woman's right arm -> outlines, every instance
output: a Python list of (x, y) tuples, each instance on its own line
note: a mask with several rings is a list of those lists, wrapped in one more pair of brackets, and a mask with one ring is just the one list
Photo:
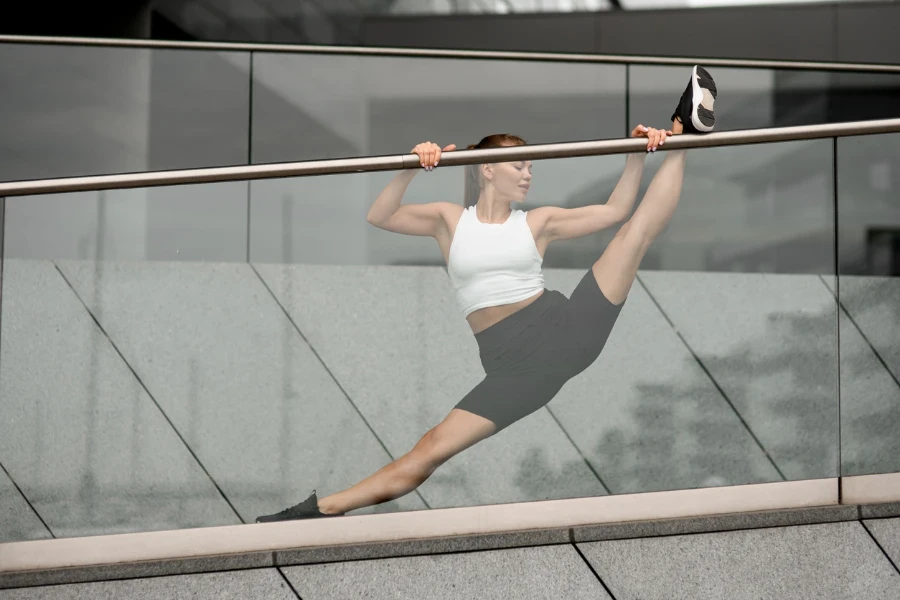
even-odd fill
[[(398, 233), (421, 236), (436, 236), (443, 221), (443, 214), (450, 204), (445, 202), (405, 205), (401, 204), (405, 191), (417, 172), (410, 170), (404, 170), (397, 174), (378, 196), (369, 211), (366, 221), (379, 228)], [(430, 143), (418, 144), (413, 150), (420, 158), (423, 168), (430, 170), (437, 166), (442, 151), (440, 146)], [(451, 152), (456, 146), (451, 144), (442, 150)]]

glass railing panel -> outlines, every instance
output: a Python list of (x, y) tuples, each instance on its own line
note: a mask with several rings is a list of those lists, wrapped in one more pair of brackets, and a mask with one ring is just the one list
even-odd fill
[[(0, 543), (37, 539), (45, 539), (50, 538), (50, 534), (42, 525), (38, 516), (30, 507), (27, 501), (10, 478), (3, 464), (3, 457), (0, 455), (0, 503), (4, 508), (0, 513)], [(3, 219), (5, 203), (5, 198), (0, 197), (0, 285), (2, 285), (3, 269), (2, 251), (3, 247)], [(2, 290), (0, 290), (0, 306), (2, 306)], [(0, 408), (0, 417), (4, 414)], [(0, 353), (0, 360), (2, 360), (2, 353)]]
[(461, 147), (478, 142), (487, 130), (514, 131), (532, 143), (621, 137), (625, 128), (625, 66), (616, 65), (504, 60), (472, 60), (429, 58), (253, 53), (253, 161), (258, 163), (394, 153), (399, 148), (408, 149), (420, 141), (438, 139)]
[[(816, 124), (899, 117), (900, 113), (900, 74), (845, 73), (824, 71), (708, 67), (721, 91), (716, 100), (717, 131)], [(686, 84), (685, 67), (631, 65), (629, 69), (629, 113), (632, 119), (645, 119), (658, 128), (670, 120)]]
[(838, 140), (838, 228), (840, 327), (842, 476), (895, 472), (900, 472), (900, 400), (900, 206), (897, 199), (897, 187), (900, 170), (900, 134), (842, 138)]
[[(9, 198), (6, 202), (0, 361), (0, 419), (4, 429), (0, 439), (1, 488), (21, 516), (12, 530), (18, 540), (241, 523), (231, 505), (234, 489), (208, 476), (210, 456), (222, 453), (215, 445), (225, 440), (209, 433), (224, 426), (223, 405), (211, 402), (215, 378), (230, 386), (241, 380), (210, 372), (213, 362), (198, 357), (232, 353), (226, 347), (233, 325), (217, 333), (195, 311), (218, 316), (228, 311), (228, 297), (240, 298), (244, 292), (218, 287), (214, 281), (246, 290), (247, 182), (223, 183)], [(250, 339), (264, 331), (256, 326), (241, 333)], [(163, 383), (157, 377), (162, 371), (170, 372)]]
[[(458, 307), (441, 251), (433, 239), (386, 232), (365, 221), (373, 200), (396, 173), (379, 172), (252, 181), (249, 218), (217, 231), (187, 217), (176, 232), (149, 226), (148, 207), (195, 203), (198, 212), (246, 211), (246, 182), (58, 196), (12, 198), (6, 207), (0, 370), (1, 422), (14, 424), (0, 438), (0, 459), (9, 482), (36, 517), (21, 540), (247, 523), (297, 503), (316, 488), (321, 498), (345, 489), (407, 453), (486, 376), (477, 339)], [(582, 351), (560, 336), (558, 350), (518, 337), (493, 349), (494, 356), (530, 348), (543, 357), (527, 369), (549, 369), (531, 384), (515, 390), (502, 386), (469, 409), (476, 412), (499, 398), (508, 426), (446, 462), (415, 491), (357, 514), (833, 477), (837, 466), (836, 304), (823, 278), (833, 274), (834, 231), (830, 140), (688, 151), (679, 205), (647, 256), (599, 358), (572, 370)], [(535, 161), (525, 209), (547, 206), (577, 207), (607, 202), (627, 161), (622, 155)], [(542, 264), (546, 287), (569, 297), (587, 275), (590, 310), (609, 310), (589, 269), (612, 242), (613, 229), (551, 245)], [(637, 211), (650, 224), (671, 204), (681, 175), (674, 152), (647, 156)], [(405, 202), (462, 202), (464, 167), (441, 167), (412, 180)], [(47, 215), (68, 205), (78, 234), (50, 246), (61, 225)], [(528, 415), (518, 411), (533, 392), (553, 397)], [(592, 327), (590, 318), (573, 312), (567, 325), (580, 334)], [(50, 248), (41, 253), (23, 244), (21, 230)], [(130, 247), (113, 227), (146, 235)], [(192, 237), (229, 245), (185, 246)], [(654, 175), (657, 185), (640, 200)]]
[(0, 181), (240, 164), (248, 162), (249, 124), (249, 53), (35, 44), (1, 44), (0, 49), (0, 78), (4, 83), (0, 96), (0, 131)]

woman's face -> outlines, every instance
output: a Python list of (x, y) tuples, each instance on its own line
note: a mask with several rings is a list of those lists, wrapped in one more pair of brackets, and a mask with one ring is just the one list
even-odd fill
[(524, 202), (532, 180), (532, 161), (515, 161), (517, 162), (497, 163), (489, 164), (490, 181), (499, 198), (512, 202)]

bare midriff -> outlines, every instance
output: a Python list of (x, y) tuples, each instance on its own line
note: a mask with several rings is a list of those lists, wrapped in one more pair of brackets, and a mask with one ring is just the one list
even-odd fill
[(543, 289), (533, 296), (524, 300), (514, 303), (483, 308), (475, 311), (471, 313), (467, 316), (467, 320), (474, 334), (476, 334), (499, 322), (513, 314), (521, 310), (535, 301), (543, 294)]

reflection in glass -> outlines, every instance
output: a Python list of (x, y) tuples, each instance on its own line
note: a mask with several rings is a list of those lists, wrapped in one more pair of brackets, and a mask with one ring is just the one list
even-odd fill
[(248, 159), (249, 98), (249, 53), (240, 53), (35, 44), (0, 44), (0, 79), (4, 82), (0, 115), (0, 180), (34, 179), (166, 169), (245, 164)]
[[(716, 130), (723, 131), (758, 128), (792, 126), (899, 117), (900, 111), (900, 74), (847, 73), (811, 70), (788, 70), (741, 68), (716, 68), (716, 79), (726, 91), (717, 101), (717, 112), (720, 116)], [(631, 65), (629, 73), (629, 113), (660, 122), (671, 114), (670, 97), (681, 89), (681, 67)]]
[[(514, 131), (534, 143), (612, 138), (625, 134), (625, 67), (620, 65), (576, 64), (530, 61), (439, 59), (365, 56), (267, 54), (254, 52), (253, 115), (253, 159), (256, 163), (386, 154), (407, 151), (421, 140), (444, 140), (464, 146), (482, 138), (485, 131)], [(485, 85), (489, 82), (491, 93), (485, 94)]]
[(221, 183), (42, 195), (10, 198), (6, 204), (5, 252), (8, 259), (128, 261), (247, 261), (247, 204), (248, 185), (245, 181)]
[(841, 379), (842, 474), (847, 476), (900, 471), (900, 438), (897, 433), (900, 422), (900, 206), (897, 201), (898, 179), (900, 172), (900, 134), (843, 138), (838, 140), (838, 227), (840, 323)]

